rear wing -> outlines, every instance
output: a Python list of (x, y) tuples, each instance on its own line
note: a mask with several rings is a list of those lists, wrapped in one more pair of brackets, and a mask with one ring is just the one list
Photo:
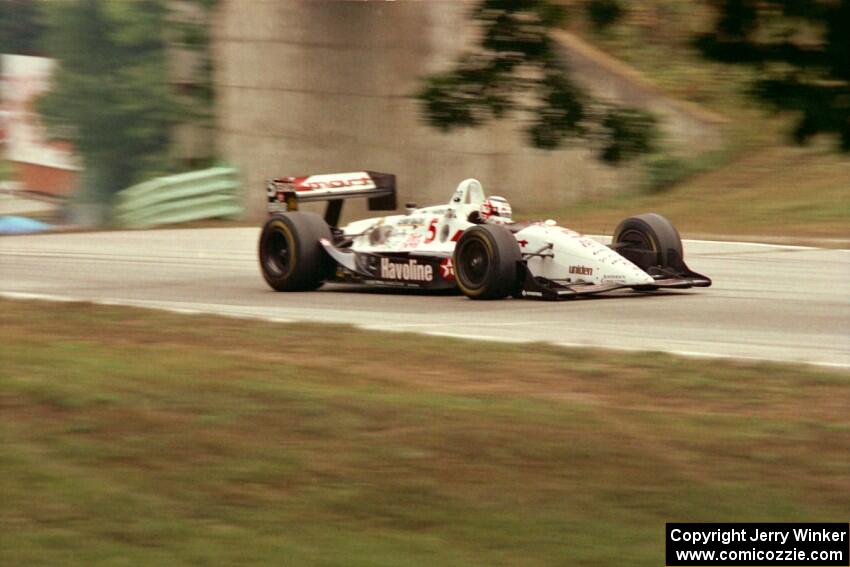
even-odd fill
[(284, 177), (267, 180), (268, 210), (270, 214), (281, 212), (298, 210), (300, 203), (328, 201), (324, 220), (332, 227), (338, 224), (344, 199), (363, 197), (368, 198), (368, 208), (372, 211), (391, 211), (397, 209), (395, 175), (376, 172), (362, 171), (355, 172), (294, 177)]

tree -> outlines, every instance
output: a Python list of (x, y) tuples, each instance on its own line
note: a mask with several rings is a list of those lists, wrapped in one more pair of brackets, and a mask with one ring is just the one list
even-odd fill
[(718, 13), (714, 31), (697, 37), (696, 44), (707, 57), (730, 64), (751, 65), (759, 70), (760, 77), (752, 87), (751, 94), (758, 100), (765, 102), (778, 111), (793, 111), (799, 115), (792, 136), (797, 143), (804, 143), (814, 135), (823, 133), (837, 137), (841, 151), (850, 152), (850, 0), (714, 0)]
[(418, 95), (427, 120), (433, 126), (445, 130), (461, 127), (475, 127), (517, 111), (529, 117), (528, 138), (533, 147), (555, 150), (571, 137), (587, 140), (598, 150), (601, 159), (614, 163), (632, 158), (651, 149), (656, 135), (654, 117), (636, 109), (618, 107), (593, 100), (571, 77), (548, 32), (564, 18), (563, 7), (548, 0), (482, 0), (474, 14), (481, 25), (482, 37), (479, 50), (462, 55), (453, 71), (429, 77)]
[(168, 154), (172, 129), (178, 118), (178, 107), (171, 93), (167, 78), (166, 43), (164, 36), (166, 11), (159, 0), (137, 0), (133, 2), (114, 2), (107, 0), (67, 0), (44, 4), (48, 26), (45, 36), (46, 53), (58, 61), (58, 67), (49, 92), (39, 100), (39, 109), (53, 137), (70, 141), (84, 163), (83, 200), (106, 203), (115, 192), (149, 176), (165, 172), (169, 165)]
[(44, 30), (36, 3), (32, 0), (0, 0), (0, 53), (33, 54), (38, 53), (40, 38)]
[(600, 32), (604, 31), (622, 18), (624, 10), (619, 0), (589, 0), (585, 6), (585, 10), (590, 21), (596, 32)]

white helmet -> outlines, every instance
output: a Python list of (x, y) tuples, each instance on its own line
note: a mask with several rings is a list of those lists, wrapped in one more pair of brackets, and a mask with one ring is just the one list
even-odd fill
[(479, 217), (482, 222), (493, 224), (506, 224), (512, 222), (512, 209), (507, 200), (499, 196), (491, 196), (482, 203), (479, 209)]

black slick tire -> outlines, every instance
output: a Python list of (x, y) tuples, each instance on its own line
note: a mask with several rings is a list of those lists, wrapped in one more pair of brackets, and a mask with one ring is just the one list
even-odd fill
[(319, 215), (306, 212), (288, 212), (275, 215), (268, 220), (263, 227), (259, 242), (259, 257), (262, 274), (266, 282), (276, 291), (307, 291), (317, 289), (331, 274), (334, 264), (321, 245), (320, 240), (325, 239), (332, 242), (332, 235), (329, 227)]
[(518, 265), (522, 258), (518, 244), (512, 233), (503, 226), (495, 225), (477, 225), (467, 229), (457, 242), (453, 257), (457, 285), (461, 292), (471, 299), (501, 299), (515, 292), (519, 284)]
[(647, 213), (623, 220), (615, 230), (612, 241), (617, 248), (627, 248), (644, 251), (651, 251), (652, 255), (647, 255), (655, 263), (647, 266), (641, 265), (642, 270), (652, 266), (669, 267), (674, 261), (674, 253), (680, 262), (683, 257), (683, 248), (680, 236), (673, 224), (666, 218), (656, 213)]

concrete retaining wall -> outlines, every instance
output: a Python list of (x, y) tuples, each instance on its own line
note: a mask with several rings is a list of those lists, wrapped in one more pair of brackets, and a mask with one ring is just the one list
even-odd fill
[[(549, 152), (525, 147), (520, 124), (504, 121), (478, 129), (441, 133), (422, 123), (418, 103), (412, 96), (421, 85), (421, 76), (448, 69), (475, 32), (466, 16), (473, 3), (456, 1), (369, 2), (252, 0), (221, 0), (216, 14), (214, 36), (218, 106), (218, 144), (224, 158), (242, 171), (248, 217), (258, 218), (264, 215), (265, 177), (368, 169), (396, 173), (400, 191), (399, 202), (414, 201), (424, 205), (447, 200), (459, 180), (474, 176), (481, 180), (488, 193), (507, 196), (519, 211), (563, 206), (582, 194), (608, 192), (633, 181), (636, 172), (602, 165), (583, 147)], [(363, 213), (361, 207), (348, 208), (349, 218)]]

